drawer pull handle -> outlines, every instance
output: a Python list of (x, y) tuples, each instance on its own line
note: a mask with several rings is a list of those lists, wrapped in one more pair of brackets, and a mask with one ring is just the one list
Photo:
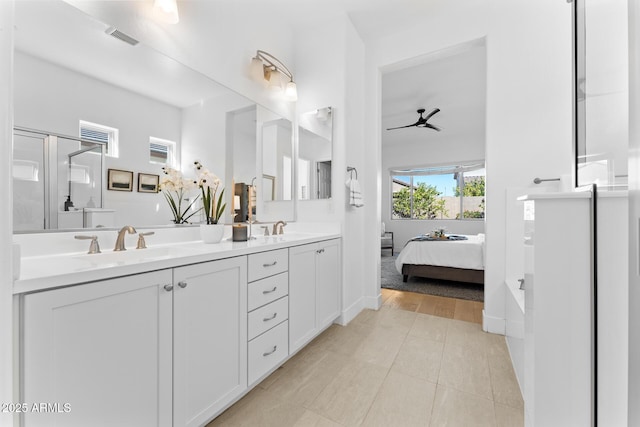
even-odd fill
[(277, 290), (277, 286), (276, 285), (273, 289), (269, 290), (267, 290), (263, 291), (263, 294), (268, 294), (276, 291)]
[(277, 313), (278, 312), (274, 313), (271, 317), (263, 318), (264, 323), (265, 322), (270, 321), (276, 318), (277, 314)]
[(277, 348), (277, 345), (274, 345), (272, 350), (269, 352), (263, 353), (263, 357), (269, 356), (270, 355), (276, 352)]
[(186, 288), (187, 286), (187, 282), (181, 281), (177, 283), (180, 288)]
[(324, 253), (325, 250), (323, 249), (319, 249), (315, 252), (319, 254)]
[(164, 289), (169, 292), (173, 290), (173, 285), (171, 284), (166, 284), (165, 286), (164, 284)]
[(277, 263), (277, 261), (273, 261), (272, 263), (267, 263), (263, 264), (263, 267), (268, 267), (275, 266)]

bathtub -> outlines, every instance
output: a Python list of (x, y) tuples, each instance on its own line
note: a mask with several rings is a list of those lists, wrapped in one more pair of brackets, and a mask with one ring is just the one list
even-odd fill
[(520, 284), (517, 279), (504, 281), (507, 289), (505, 306), (506, 316), (506, 339), (513, 366), (520, 388), (521, 393), (524, 397), (524, 338), (525, 334), (524, 321), (525, 299), (524, 290), (519, 290)]

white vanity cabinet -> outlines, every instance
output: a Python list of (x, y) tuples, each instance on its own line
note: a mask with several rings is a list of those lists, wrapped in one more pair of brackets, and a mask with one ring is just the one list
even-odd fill
[(204, 424), (229, 403), (245, 391), (247, 384), (247, 257), (236, 257), (227, 259), (182, 267), (174, 269), (173, 294), (173, 355), (173, 412), (174, 426), (198, 426)]
[[(21, 300), (22, 333), (21, 388), (20, 401), (29, 405), (29, 410), (23, 416), (23, 424), (27, 426), (171, 426), (172, 390), (172, 295), (164, 289), (172, 283), (171, 269), (24, 295)], [(33, 403), (58, 404), (46, 412), (33, 412)]]
[(340, 238), (324, 241), (289, 248), (289, 299), (290, 303), (289, 318), (289, 342), (290, 352), (293, 353), (305, 345), (320, 332), (328, 326), (340, 315), (340, 285), (341, 281), (340, 270)]

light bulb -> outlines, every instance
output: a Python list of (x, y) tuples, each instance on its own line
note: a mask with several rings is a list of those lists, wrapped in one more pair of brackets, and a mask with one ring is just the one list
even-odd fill
[(291, 81), (289, 81), (286, 86), (284, 95), (286, 100), (293, 102), (297, 101), (297, 87), (295, 82)]

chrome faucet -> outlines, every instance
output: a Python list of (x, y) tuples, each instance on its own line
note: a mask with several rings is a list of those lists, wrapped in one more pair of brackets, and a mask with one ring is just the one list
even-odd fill
[(272, 235), (283, 234), (284, 234), (284, 226), (288, 225), (287, 224), (287, 223), (281, 220), (273, 224)]
[(125, 235), (128, 231), (129, 234), (135, 234), (136, 232), (135, 228), (131, 226), (125, 226), (119, 231), (117, 239), (115, 244), (114, 251), (124, 251), (126, 250), (125, 245)]

